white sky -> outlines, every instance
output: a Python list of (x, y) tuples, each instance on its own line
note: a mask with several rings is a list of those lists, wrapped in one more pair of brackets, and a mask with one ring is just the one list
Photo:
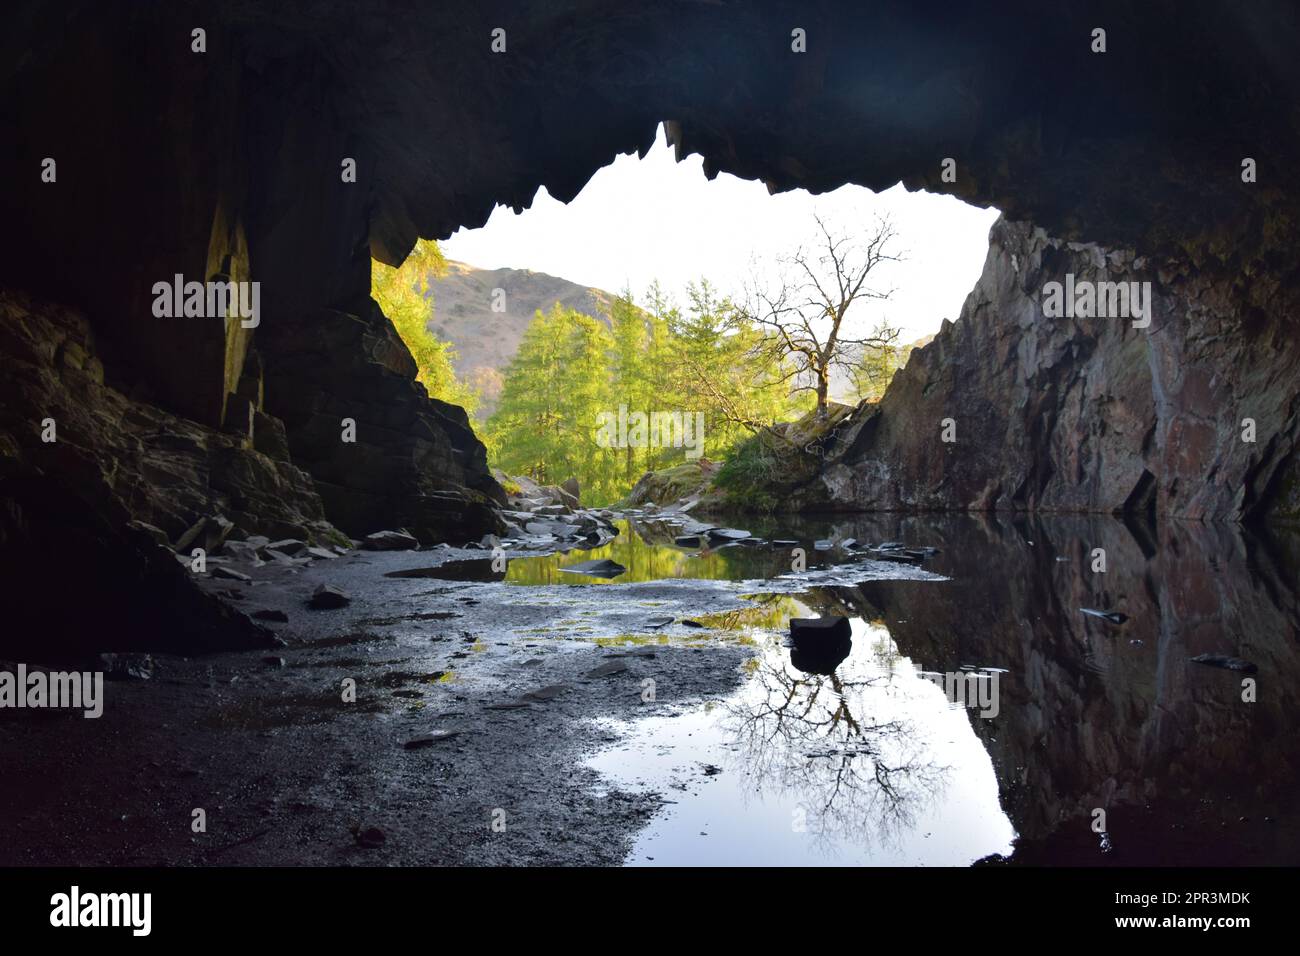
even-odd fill
[(851, 185), (817, 197), (801, 190), (770, 196), (763, 184), (720, 174), (711, 182), (702, 173), (702, 158), (693, 154), (677, 164), (661, 130), (657, 142), (643, 161), (628, 153), (600, 170), (567, 207), (540, 189), (531, 207), (518, 215), (499, 205), (483, 228), (458, 231), (441, 245), (446, 257), (482, 268), (516, 268), (542, 272), (614, 293), (630, 287), (639, 301), (654, 278), (682, 305), (687, 281), (705, 276), (723, 293), (740, 296), (754, 260), (769, 262), (812, 238), (814, 210), (836, 228), (852, 234), (855, 222), (872, 227), (877, 213), (890, 216), (899, 235), (895, 248), (908, 256), (905, 262), (881, 267), (880, 285), (897, 288), (888, 304), (864, 303), (849, 313), (852, 323), (869, 329), (881, 317), (902, 328), (901, 342), (936, 332), (943, 318), (955, 319), (983, 266), (996, 209), (981, 210), (950, 197), (904, 190), (900, 185), (879, 194)]

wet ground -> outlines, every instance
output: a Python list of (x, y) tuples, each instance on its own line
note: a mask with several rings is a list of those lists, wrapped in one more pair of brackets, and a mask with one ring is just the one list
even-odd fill
[[(103, 719), (29, 711), (0, 713), (0, 863), (217, 864), (865, 864), (1298, 862), (1300, 840), (1292, 807), (1300, 750), (1289, 728), (1300, 678), (1294, 537), (1175, 525), (1137, 529), (1109, 519), (1017, 522), (878, 517), (806, 522), (730, 519), (768, 540), (799, 540), (809, 566), (796, 571), (791, 548), (737, 544), (714, 550), (672, 546), (673, 529), (638, 521), (601, 549), (559, 555), (513, 554), (501, 581), (389, 576), (485, 556), (482, 551), (361, 552), (300, 568), (271, 565), (251, 570), (252, 582), (208, 581), (244, 611), (282, 610), (289, 621), (272, 625), (288, 644), (277, 652), (159, 659), (153, 679), (110, 683)], [(790, 644), (790, 617), (848, 615), (852, 637), (827, 656)], [(813, 547), (817, 538), (939, 547), (921, 569)], [(339, 610), (309, 611), (305, 603), (321, 582), (344, 588), (354, 600)], [(560, 567), (606, 557), (629, 569), (612, 580), (567, 574)], [(1203, 653), (1241, 658), (1256, 669), (1246, 673), (1190, 661)], [(1079, 613), (1080, 606), (1124, 613), (1121, 625)], [(1095, 571), (1094, 548), (1105, 550), (1106, 571)]]

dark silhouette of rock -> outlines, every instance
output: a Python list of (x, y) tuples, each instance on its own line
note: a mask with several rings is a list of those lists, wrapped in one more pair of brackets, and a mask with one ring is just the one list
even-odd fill
[(849, 654), (852, 647), (852, 629), (848, 618), (840, 616), (827, 616), (818, 618), (792, 618), (789, 623), (790, 633), (791, 662), (797, 669), (810, 674), (830, 675)]
[(310, 607), (317, 610), (338, 609), (351, 603), (351, 597), (344, 591), (332, 585), (322, 584), (314, 592), (309, 602)]
[(443, 580), (474, 581), (492, 581), (504, 579), (506, 572), (504, 568), (500, 571), (496, 570), (496, 558), (472, 558), (448, 561), (436, 566), (405, 569), (385, 573), (384, 577), (397, 578), (427, 578)]
[(559, 569), (560, 571), (596, 577), (612, 578), (622, 574), (627, 570), (624, 566), (608, 559), (600, 559), (583, 562)]

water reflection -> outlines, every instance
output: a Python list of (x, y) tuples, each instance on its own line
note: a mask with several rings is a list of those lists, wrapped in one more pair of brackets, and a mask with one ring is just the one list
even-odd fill
[[(1000, 520), (975, 516), (872, 516), (819, 523), (802, 536), (898, 540), (942, 549), (930, 566), (950, 581), (881, 581), (810, 592), (755, 627), (761, 649), (741, 693), (713, 708), (635, 726), (628, 747), (597, 758), (615, 779), (654, 781), (691, 762), (721, 764), (723, 773), (683, 782), (687, 795), (647, 830), (629, 862), (886, 863), (967, 863), (991, 853), (1026, 863), (1170, 864), (1295, 863), (1300, 857), (1300, 834), (1291, 797), (1300, 779), (1300, 746), (1289, 728), (1300, 694), (1300, 603), (1297, 599), (1298, 536), (1168, 522), (1145, 528), (1106, 518)], [(955, 706), (917, 671), (952, 673), (970, 667), (999, 669), (999, 707), (987, 715)], [(787, 617), (836, 612), (854, 618), (851, 647), (820, 648), (821, 659), (778, 643)], [(1259, 669), (1252, 676), (1190, 663), (1198, 654), (1223, 654), (1248, 660)], [(1084, 606), (1125, 614), (1119, 625), (1079, 612)], [(1108, 813), (1105, 839), (1091, 827), (1098, 807)], [(1094, 570), (1098, 548), (1105, 554), (1105, 571)]]
[[(900, 650), (939, 671), (971, 662), (1005, 667), (999, 718), (971, 721), (996, 765), (1003, 803), (1021, 836), (1015, 858), (1031, 862), (1113, 863), (1293, 863), (1300, 857), (1291, 795), (1300, 769), (1300, 749), (1288, 728), (1300, 691), (1295, 534), (1251, 534), (1235, 528), (1164, 522), (1152, 529), (1103, 518), (1003, 522), (966, 517), (944, 521), (909, 519), (896, 524), (900, 536), (944, 537), (948, 544), (934, 567), (952, 579), (922, 590), (900, 582), (872, 582), (828, 596), (828, 606), (884, 620)], [(1245, 675), (1192, 664), (1189, 659), (1204, 652), (1245, 658), (1258, 666), (1253, 696)], [(1114, 609), (1128, 616), (1120, 626), (1080, 613), (1081, 606)], [(1107, 810), (1109, 853), (1090, 825), (1097, 808)], [(1097, 548), (1105, 551), (1106, 572), (1093, 571)]]
[(791, 825), (802, 824), (822, 851), (832, 856), (842, 843), (864, 848), (878, 842), (897, 848), (899, 833), (914, 828), (920, 812), (941, 795), (950, 768), (934, 763), (928, 723), (909, 718), (886, 694), (893, 677), (866, 656), (845, 665), (851, 646), (829, 636), (825, 639), (846, 652), (830, 673), (810, 672), (796, 662), (796, 647), (786, 654), (766, 653), (760, 659), (745, 694), (727, 705), (720, 729), (735, 745), (737, 760), (757, 794), (796, 794), (799, 806)]
[[(509, 583), (528, 585), (573, 585), (607, 583), (629, 583), (681, 578), (716, 580), (741, 580), (776, 577), (791, 570), (790, 549), (761, 544), (734, 543), (694, 548), (677, 547), (673, 538), (679, 531), (664, 523), (621, 520), (613, 523), (620, 533), (610, 542), (600, 547), (553, 554), (510, 559), (504, 579)], [(564, 572), (560, 569), (585, 561), (607, 559), (622, 565), (627, 570), (612, 579)], [(811, 537), (806, 543), (808, 566), (813, 569), (828, 566), (830, 555), (814, 551)]]
[(989, 853), (1009, 851), (1013, 829), (1000, 808), (992, 764), (965, 717), (895, 649), (885, 628), (854, 619), (848, 641), (828, 632), (825, 639), (846, 653), (831, 667), (821, 658), (811, 667), (793, 642), (782, 639), (790, 618), (815, 614), (803, 599), (765, 594), (752, 611), (713, 616), (709, 626), (741, 631), (759, 647), (741, 691), (718, 705), (625, 726), (627, 743), (598, 756), (592, 764), (622, 785), (677, 789), (673, 806), (641, 835), (628, 863), (685, 864), (967, 864)]

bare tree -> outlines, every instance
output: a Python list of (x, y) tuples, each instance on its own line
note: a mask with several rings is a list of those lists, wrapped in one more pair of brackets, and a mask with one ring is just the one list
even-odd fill
[(878, 219), (871, 233), (855, 243), (848, 235), (832, 230), (820, 216), (814, 216), (819, 233), (812, 250), (801, 248), (787, 258), (778, 260), (777, 278), (772, 282), (754, 281), (740, 314), (768, 332), (762, 347), (775, 367), (787, 367), (785, 379), (794, 381), (793, 391), (815, 391), (818, 416), (826, 415), (831, 372), (836, 366), (852, 372), (870, 350), (892, 347), (900, 331), (881, 322), (869, 334), (854, 337), (844, 323), (851, 309), (858, 301), (887, 301), (895, 290), (867, 284), (872, 274), (882, 263), (902, 261), (892, 248), (897, 234), (888, 218)]

